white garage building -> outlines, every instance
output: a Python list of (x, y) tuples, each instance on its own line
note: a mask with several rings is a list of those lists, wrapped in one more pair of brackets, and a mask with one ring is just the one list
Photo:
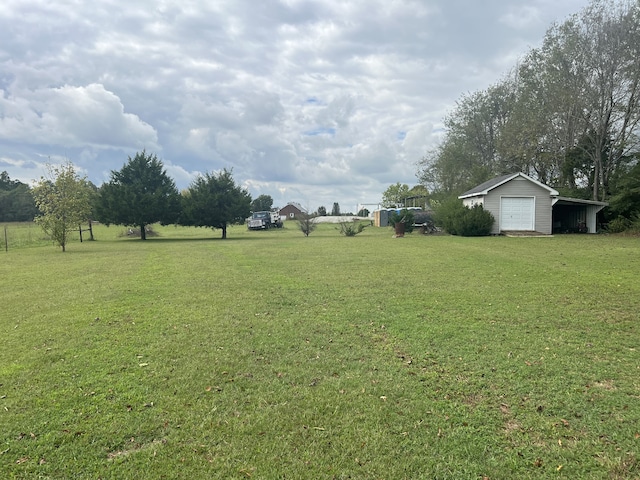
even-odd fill
[(496, 234), (511, 231), (547, 233), (578, 231), (597, 233), (597, 213), (605, 207), (608, 203), (562, 197), (554, 189), (537, 181), (523, 173), (517, 173), (500, 176), (483, 183), (459, 196), (467, 207), (480, 204), (495, 217), (492, 233)]

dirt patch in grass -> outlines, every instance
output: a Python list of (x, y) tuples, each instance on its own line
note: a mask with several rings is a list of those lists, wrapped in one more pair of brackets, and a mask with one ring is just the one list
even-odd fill
[(118, 458), (125, 457), (138, 452), (151, 449), (151, 448), (166, 444), (167, 443), (165, 439), (155, 440), (145, 443), (137, 443), (133, 436), (130, 440), (130, 444), (129, 448), (123, 448), (123, 449), (110, 452), (107, 455), (108, 460), (114, 460)]

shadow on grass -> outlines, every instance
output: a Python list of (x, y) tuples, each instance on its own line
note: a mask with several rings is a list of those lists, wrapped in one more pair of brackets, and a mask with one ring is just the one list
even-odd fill
[(169, 237), (153, 236), (155, 237), (150, 237), (143, 241), (139, 238), (124, 238), (118, 239), (119, 241), (138, 242), (142, 244), (159, 242), (160, 243), (177, 242), (175, 243), (188, 242), (230, 242), (228, 243), (239, 241), (263, 241), (265, 237), (228, 237), (224, 239), (220, 237)]

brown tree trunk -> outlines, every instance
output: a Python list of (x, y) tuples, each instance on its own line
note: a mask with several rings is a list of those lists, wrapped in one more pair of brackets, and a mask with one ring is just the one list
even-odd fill
[(141, 240), (146, 240), (146, 235), (145, 224), (141, 224), (140, 227), (140, 232)]

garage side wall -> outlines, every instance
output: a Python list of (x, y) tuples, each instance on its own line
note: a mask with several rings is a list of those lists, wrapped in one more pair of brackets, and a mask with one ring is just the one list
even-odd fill
[(552, 209), (551, 196), (549, 191), (533, 183), (525, 178), (517, 177), (510, 181), (489, 191), (484, 200), (484, 208), (492, 213), (495, 219), (491, 234), (500, 234), (500, 213), (501, 197), (535, 197), (535, 231), (546, 234), (552, 234)]

